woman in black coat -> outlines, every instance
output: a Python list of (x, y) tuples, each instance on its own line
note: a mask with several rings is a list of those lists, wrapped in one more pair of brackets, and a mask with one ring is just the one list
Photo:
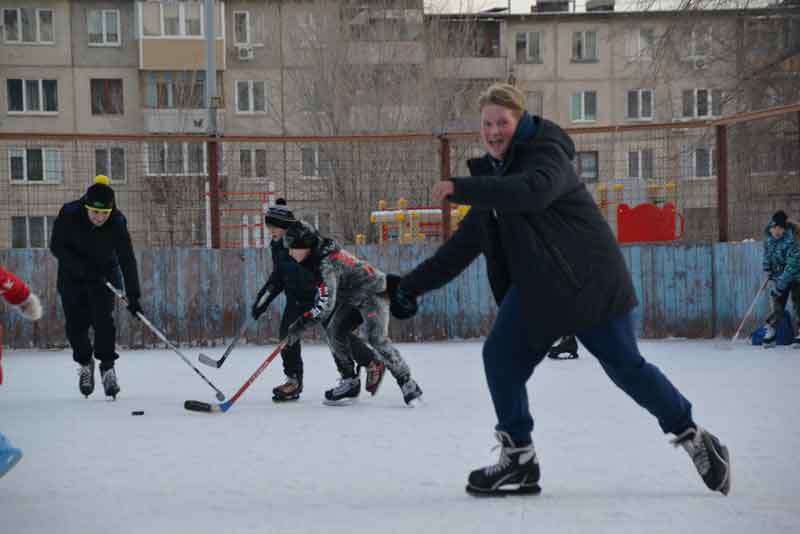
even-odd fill
[(539, 466), (531, 439), (533, 419), (529, 410), (526, 383), (557, 338), (574, 334), (597, 359), (613, 382), (657, 418), (659, 425), (690, 453), (708, 488), (727, 494), (730, 486), (728, 451), (712, 434), (693, 423), (690, 404), (657, 367), (647, 362), (638, 351), (631, 315), (637, 303), (631, 278), (613, 233), (585, 186), (579, 181), (572, 163), (576, 151), (572, 140), (558, 125), (524, 111), (524, 97), (515, 87), (496, 83), (480, 97), (481, 139), (488, 153), (467, 163), (472, 177), (456, 177), (436, 183), (432, 192), (435, 201), (446, 199), (472, 207), (454, 235), (434, 254), (401, 279), (389, 284), (394, 310), (405, 316), (416, 311), (415, 297), (447, 284), (481, 254), (485, 256), (491, 289), (499, 307), (497, 318), (482, 350), (486, 376), (498, 420), (496, 429), (501, 448), (499, 463), (471, 472), (466, 490), (474, 494), (494, 494), (508, 492), (539, 493)]

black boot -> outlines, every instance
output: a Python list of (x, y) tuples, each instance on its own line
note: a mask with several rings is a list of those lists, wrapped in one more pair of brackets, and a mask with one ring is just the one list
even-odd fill
[(729, 450), (711, 433), (701, 427), (693, 426), (676, 436), (672, 443), (676, 446), (682, 446), (689, 455), (707, 487), (713, 491), (718, 491), (725, 495), (729, 494), (731, 482)]
[(475, 470), (470, 473), (466, 490), (469, 494), (477, 496), (501, 496), (517, 494), (526, 495), (534, 495), (540, 493), (541, 489), (538, 484), (540, 477), (540, 468), (533, 444), (517, 447), (507, 432), (497, 432), (496, 436), (500, 444), (500, 456), (496, 464)]
[(302, 378), (298, 376), (287, 376), (286, 382), (278, 386), (273, 389), (273, 401), (277, 402), (281, 402), (298, 400), (303, 389)]
[[(578, 358), (578, 345), (575, 336), (565, 336), (557, 341), (553, 346), (548, 353), (548, 357), (552, 359), (574, 359)], [(566, 356), (561, 356), (562, 354), (566, 354)]]

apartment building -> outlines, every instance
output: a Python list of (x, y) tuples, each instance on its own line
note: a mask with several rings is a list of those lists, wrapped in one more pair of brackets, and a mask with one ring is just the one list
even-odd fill
[[(613, 5), (589, 2), (587, 13), (566, 13), (559, 2), (540, 2), (531, 14), (423, 15), (421, 1), (316, 1), (217, 0), (214, 6), (219, 131), (225, 135), (308, 135), (399, 131), (464, 130), (477, 128), (474, 98), (483, 87), (496, 80), (512, 80), (526, 92), (530, 110), (570, 127), (601, 126), (707, 119), (752, 105), (741, 99), (741, 72), (754, 61), (738, 51), (762, 52), (764, 62), (800, 43), (797, 8), (692, 13), (691, 24), (677, 25), (674, 12), (623, 13), (611, 11)], [(0, 133), (107, 134), (108, 140), (36, 139), (2, 140), (0, 149), (0, 217), (0, 247), (46, 247), (49, 226), (61, 203), (80, 195), (96, 172), (108, 174), (129, 217), (135, 241), (152, 245), (205, 244), (208, 238), (206, 145), (203, 141), (154, 139), (147, 143), (116, 137), (125, 134), (203, 134), (208, 128), (205, 75), (206, 33), (203, 1), (0, 0), (2, 27), (0, 34)], [(287, 196), (304, 216), (337, 235), (350, 236), (358, 217), (348, 205), (351, 196), (370, 206), (382, 198), (395, 199), (432, 180), (431, 168), (395, 150), (367, 150), (356, 163), (353, 144), (247, 141), (221, 144), (220, 171), (231, 228), (222, 241), (235, 245), (274, 191)], [(682, 209), (714, 210), (714, 148), (708, 140), (689, 131), (668, 136), (651, 133), (597, 137), (578, 135), (578, 171), (592, 189), (625, 178), (632, 201), (654, 181), (681, 179)], [(361, 183), (345, 187), (339, 177), (357, 174)], [(771, 46), (742, 46), (753, 35)], [(662, 46), (666, 35), (674, 39), (674, 50)], [(665, 63), (660, 55), (668, 52), (675, 56)]]

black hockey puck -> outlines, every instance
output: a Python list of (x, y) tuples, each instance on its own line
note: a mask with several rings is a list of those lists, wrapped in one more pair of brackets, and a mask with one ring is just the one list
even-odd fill
[(139, 416), (144, 415), (144, 411), (132, 411), (131, 414), (133, 416)]

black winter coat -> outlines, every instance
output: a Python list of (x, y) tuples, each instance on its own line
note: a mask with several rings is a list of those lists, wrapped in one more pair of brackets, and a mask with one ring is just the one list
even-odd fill
[(285, 291), (287, 300), (303, 309), (308, 309), (313, 306), (316, 295), (318, 280), (314, 273), (302, 265), (297, 263), (289, 254), (281, 239), (271, 241), (270, 246), (273, 265), (273, 270), (266, 284), (270, 293), (278, 293)]
[(140, 297), (140, 287), (136, 261), (126, 220), (122, 212), (114, 208), (108, 220), (100, 227), (94, 226), (89, 219), (82, 199), (63, 205), (54, 223), (51, 237), (50, 250), (58, 260), (58, 275), (57, 284), (59, 291), (98, 282), (100, 275), (113, 283), (118, 277), (118, 269), (121, 269), (125, 284), (125, 292), (131, 296)]
[(637, 303), (631, 278), (613, 233), (590, 194), (579, 180), (572, 164), (575, 153), (573, 141), (559, 126), (547, 120), (534, 116), (535, 135), (521, 142), (513, 140), (501, 168), (493, 169), (493, 158), (488, 155), (467, 161), (472, 177), (453, 178), (454, 192), (449, 198), (456, 203), (470, 205), (471, 209), (451, 238), (403, 279), (402, 288), (412, 294), (420, 294), (442, 286), (454, 278), (481, 253), (486, 257), (490, 285), (497, 303), (501, 303), (509, 287), (516, 286), (524, 303), (522, 322), (527, 328), (532, 346), (537, 349), (563, 335), (573, 334), (604, 323), (633, 309)]

